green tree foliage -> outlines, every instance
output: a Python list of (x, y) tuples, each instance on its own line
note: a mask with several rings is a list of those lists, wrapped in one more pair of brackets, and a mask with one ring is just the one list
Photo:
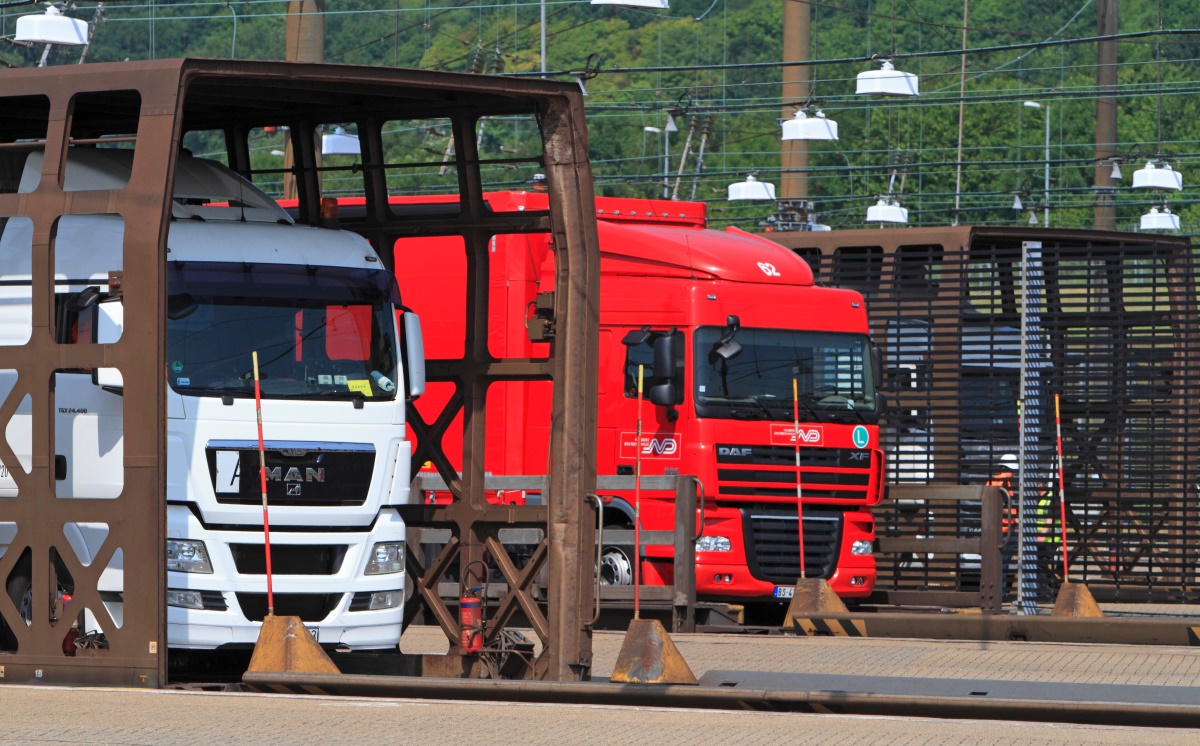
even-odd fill
[[(867, 206), (881, 193), (900, 194), (914, 223), (939, 224), (953, 220), (956, 190), (963, 223), (1015, 223), (1028, 218), (1011, 210), (1013, 190), (1025, 189), (1027, 205), (1043, 198), (1045, 111), (1021, 105), (1028, 98), (1050, 107), (1052, 222), (1063, 227), (1090, 227), (1094, 197), (1095, 44), (973, 52), (966, 60), (961, 177), (958, 172), (960, 49), (963, 0), (845, 0), (810, 3), (813, 56), (820, 64), (802, 69), (813, 81), (812, 97), (841, 128), (841, 141), (809, 143), (808, 189), (824, 222), (846, 227), (860, 226)], [(567, 82), (592, 59), (604, 71), (586, 82), (592, 160), (599, 194), (660, 196), (663, 138), (645, 127), (663, 127), (672, 109), (680, 129), (669, 137), (672, 187), (686, 143), (688, 150), (678, 194), (708, 201), (715, 220), (753, 227), (772, 206), (727, 204), (725, 186), (753, 172), (762, 180), (780, 183), (779, 119), (806, 102), (782, 99), (782, 23), (787, 0), (674, 0), (667, 12), (552, 0), (546, 3), (547, 70)], [(539, 3), (450, 0), (340, 0), (327, 3), (325, 57), (330, 62), (446, 70), (531, 74), (541, 69)], [(87, 55), (92, 62), (177, 56), (283, 58), (286, 2), (248, 0), (229, 3), (137, 1), (108, 7)], [(1126, 179), (1151, 156), (1164, 152), (1188, 177), (1200, 137), (1194, 61), (1200, 54), (1200, 37), (1172, 36), (1123, 41), (1120, 46), (1118, 150), (1127, 158)], [(970, 5), (968, 47), (978, 49), (1092, 36), (1095, 32), (1095, 2), (973, 0)], [(453, 174), (440, 167), (448, 139), (446, 122), (397, 123), (389, 133), (388, 162), (424, 165), (400, 170), (391, 177), (398, 189), (435, 193), (453, 188)], [(876, 66), (870, 56), (894, 57), (897, 68), (919, 74), (922, 94), (918, 99), (864, 100), (854, 94), (855, 75)], [(537, 156), (536, 121), (486, 122), (479, 143), (488, 158)], [(1188, 26), (1192, 6), (1182, 0), (1142, 3), (1121, 2), (1121, 32), (1158, 29)], [(494, 188), (523, 187), (538, 169), (534, 163), (498, 166), (487, 177)], [(1123, 189), (1118, 196), (1120, 227), (1130, 227), (1156, 198)], [(3, 45), (0, 60), (15, 67), (36, 64), (41, 49)], [(282, 144), (282, 134), (263, 133), (254, 155), (268, 165)], [(1186, 191), (1170, 199), (1188, 229), (1200, 216)], [(11, 36), (18, 14), (41, 11), (32, 6), (0, 12), (0, 35)], [(700, 128), (706, 117), (710, 123), (702, 172), (696, 172)], [(56, 47), (50, 64), (74, 64), (78, 50)], [(221, 143), (195, 136), (190, 143), (199, 150), (219, 149)], [(75, 16), (91, 19), (95, 5), (78, 5)]]

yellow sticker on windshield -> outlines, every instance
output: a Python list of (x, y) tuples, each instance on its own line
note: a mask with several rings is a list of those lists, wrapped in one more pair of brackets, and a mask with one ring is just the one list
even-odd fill
[(359, 393), (365, 396), (373, 396), (373, 394), (369, 379), (353, 379), (347, 380), (346, 384), (351, 392)]

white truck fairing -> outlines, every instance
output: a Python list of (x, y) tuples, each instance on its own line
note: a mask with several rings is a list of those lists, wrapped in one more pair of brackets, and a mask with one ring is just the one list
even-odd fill
[[(405, 377), (396, 326), (394, 281), (364, 238), (352, 233), (296, 225), (272, 200), (218, 163), (180, 156), (167, 247), (167, 429), (168, 645), (179, 648), (211, 648), (228, 644), (254, 644), (267, 602), (251, 351), (258, 351), (269, 496), (275, 613), (299, 615), (322, 644), (364, 648), (394, 648), (399, 641), (404, 597), (404, 524), (394, 507), (409, 502), (411, 446), (404, 438), (405, 394), (419, 392), (421, 374)], [(66, 466), (57, 483), (58, 497), (119, 498), (123, 471), (120, 379), (112, 371), (58, 371), (55, 387), (55, 447)], [(121, 269), (121, 244), (126, 226), (117, 214), (60, 218), (54, 245), (56, 288), (59, 333), (78, 343), (115, 341), (120, 332), (120, 300), (109, 296), (109, 272)], [(10, 219), (0, 239), (0, 344), (21, 344), (30, 332), (31, 223)], [(132, 151), (75, 149), (68, 158), (66, 189), (108, 188), (125, 183)], [(121, 566), (118, 552), (100, 584), (111, 620), (89, 610), (85, 625), (120, 626)], [(69, 545), (86, 565), (99, 551), (108, 529), (90, 523), (65, 527)], [(29, 406), (26, 402), (5, 433), (24, 469), (29, 469)], [(31, 190), (41, 169), (41, 153), (29, 156), (21, 188)], [(100, 290), (98, 302), (74, 311), (72, 301), (89, 288)], [(15, 481), (0, 469), (0, 497), (15, 494)], [(0, 396), (12, 389), (16, 372), (0, 370)], [(13, 524), (0, 524), (0, 553), (12, 539)], [(409, 334), (408, 359), (424, 359), (418, 343)]]

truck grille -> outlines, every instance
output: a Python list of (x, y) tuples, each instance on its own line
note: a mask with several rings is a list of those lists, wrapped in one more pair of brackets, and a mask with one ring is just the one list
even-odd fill
[[(789, 446), (756, 446), (719, 444), (717, 448), (717, 494), (722, 497), (759, 497), (796, 498), (795, 449)], [(869, 450), (829, 448), (801, 448), (802, 491), (805, 498), (868, 501), (874, 455)]]
[[(799, 546), (796, 511), (792, 508), (783, 508), (770, 505), (755, 505), (741, 508), (748, 567), (755, 578), (778, 584), (794, 584), (800, 575)], [(829, 579), (836, 569), (842, 529), (842, 514), (837, 511), (804, 510), (804, 540), (806, 577)]]
[[(280, 575), (307, 575), (326, 576), (338, 574), (348, 547), (341, 545), (297, 545), (275, 544), (271, 548), (272, 560), (272, 573)], [(261, 575), (266, 573), (264, 548), (262, 544), (229, 544), (237, 572), (244, 575)]]
[[(344, 595), (340, 593), (288, 594), (274, 593), (274, 611), (277, 616), (298, 616), (303, 622), (320, 622), (338, 607)], [(239, 593), (235, 594), (244, 615), (248, 621), (262, 621), (267, 612), (267, 597), (265, 593)]]
[[(337, 444), (276, 442), (266, 444), (265, 461), (268, 473), (267, 492), (269, 505), (276, 506), (325, 507), (346, 507), (363, 505), (368, 497), (375, 459), (374, 447), (369, 444), (341, 443)], [(257, 443), (252, 441), (215, 441), (208, 444), (206, 452), (211, 481), (217, 502), (228, 505), (258, 505), (262, 500)]]

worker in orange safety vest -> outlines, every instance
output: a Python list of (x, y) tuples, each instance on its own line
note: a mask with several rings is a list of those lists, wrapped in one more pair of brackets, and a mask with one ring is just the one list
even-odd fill
[(1010, 527), (1017, 527), (1019, 518), (1018, 512), (1019, 502), (1016, 494), (1018, 486), (1017, 476), (1019, 465), (1017, 457), (1012, 454), (1004, 454), (1000, 460), (1000, 470), (988, 480), (987, 485), (1003, 488), (1007, 493), (1001, 515), (1001, 525), (1003, 537), (1002, 552), (1002, 570), (1005, 580), (1005, 587), (1014, 587), (1017, 571), (1018, 539), (1015, 531), (1010, 532)]

